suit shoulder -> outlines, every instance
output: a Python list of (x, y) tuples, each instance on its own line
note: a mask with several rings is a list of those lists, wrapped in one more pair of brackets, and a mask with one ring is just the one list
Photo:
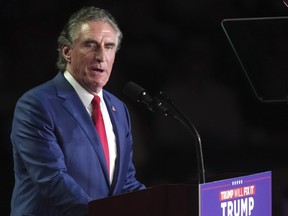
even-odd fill
[(36, 97), (41, 95), (48, 91), (51, 91), (52, 88), (51, 87), (53, 86), (53, 82), (54, 81), (50, 80), (46, 82), (38, 85), (31, 88), (25, 92), (24, 92), (20, 98), (26, 97), (29, 96), (36, 96)]
[(103, 96), (109, 100), (115, 102), (124, 104), (124, 102), (116, 96), (108, 91), (103, 89)]

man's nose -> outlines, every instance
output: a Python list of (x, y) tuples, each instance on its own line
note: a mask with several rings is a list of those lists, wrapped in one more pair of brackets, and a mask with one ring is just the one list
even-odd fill
[(96, 50), (95, 55), (96, 60), (101, 62), (104, 61), (104, 48), (100, 47)]

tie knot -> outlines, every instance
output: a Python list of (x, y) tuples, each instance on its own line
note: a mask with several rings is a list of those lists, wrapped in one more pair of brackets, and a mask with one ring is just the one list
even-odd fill
[(101, 107), (100, 106), (100, 97), (96, 95), (95, 95), (91, 103), (92, 103), (93, 109)]

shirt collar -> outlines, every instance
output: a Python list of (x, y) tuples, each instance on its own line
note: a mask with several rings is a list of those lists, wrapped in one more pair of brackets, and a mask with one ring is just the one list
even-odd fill
[[(73, 87), (77, 93), (85, 107), (88, 108), (94, 96), (94, 95), (90, 93), (79, 84), (70, 73), (66, 70), (64, 73), (64, 76), (67, 80)], [(100, 97), (100, 101), (104, 102), (103, 98), (103, 94), (102, 90), (97, 94)]]

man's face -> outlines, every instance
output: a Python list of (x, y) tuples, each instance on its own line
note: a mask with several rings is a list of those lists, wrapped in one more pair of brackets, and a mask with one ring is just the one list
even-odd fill
[(101, 22), (91, 21), (81, 25), (78, 31), (78, 37), (75, 38), (74, 43), (72, 47), (64, 46), (63, 49), (63, 54), (68, 62), (66, 68), (78, 82), (81, 85), (89, 92), (93, 94), (98, 93), (100, 90), (108, 81), (112, 70), (116, 52), (117, 43), (118, 43), (116, 34), (112, 27), (107, 23)]

